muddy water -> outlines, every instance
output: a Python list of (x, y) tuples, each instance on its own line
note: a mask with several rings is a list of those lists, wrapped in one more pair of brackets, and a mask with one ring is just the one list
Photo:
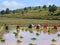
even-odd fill
[[(53, 44), (60, 45), (60, 37), (57, 36), (58, 33), (59, 35), (60, 33), (60, 32), (57, 32), (56, 34), (52, 34), (48, 35), (48, 33), (40, 32), (37, 33), (41, 33), (40, 34), (39, 36), (36, 36), (37, 31), (36, 33), (36, 31), (32, 31), (35, 33), (30, 33), (29, 31), (25, 32), (27, 31), (20, 31), (17, 38), (15, 36), (13, 33), (14, 32), (16, 32), (16, 30), (13, 30), (8, 33), (5, 33), (3, 36), (4, 40), (5, 38), (5, 43), (1, 43), (0, 41), (0, 45), (30, 45), (28, 44), (31, 43), (38, 45), (49, 45)], [(17, 41), (18, 39), (22, 41), (20, 44), (17, 43)], [(56, 39), (56, 42), (53, 42), (50, 40), (55, 39)], [(36, 38), (36, 40), (31, 40), (31, 38)], [(22, 39), (19, 37), (21, 36), (25, 37)]]

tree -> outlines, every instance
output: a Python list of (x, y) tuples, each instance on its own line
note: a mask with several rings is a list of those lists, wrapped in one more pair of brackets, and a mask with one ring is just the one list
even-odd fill
[(14, 15), (16, 12), (15, 10), (12, 11)]
[(35, 9), (33, 10), (36, 10), (40, 8), (37, 6), (33, 8)]
[(43, 8), (46, 9), (48, 7), (45, 5), (43, 5)]
[(6, 14), (9, 14), (10, 12), (9, 8), (6, 9)]
[(25, 7), (24, 10), (24, 12), (28, 12), (28, 8)]
[(55, 10), (56, 12), (57, 8), (55, 5), (50, 6), (52, 5), (49, 5), (49, 12), (53, 12), (53, 14)]
[(52, 12), (52, 7), (53, 6), (49, 5), (49, 12)]
[(38, 6), (39, 9), (42, 7)]
[(52, 10), (53, 14), (55, 10), (56, 12), (57, 8), (55, 5), (52, 5)]
[(26, 6), (24, 9), (25, 10), (27, 10)]
[(33, 7), (29, 7), (27, 8), (31, 10), (32, 8)]
[(3, 15), (4, 13), (5, 15), (5, 11), (3, 9), (0, 13)]

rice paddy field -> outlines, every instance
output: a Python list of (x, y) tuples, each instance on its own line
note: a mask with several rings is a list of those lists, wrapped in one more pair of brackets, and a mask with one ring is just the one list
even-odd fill
[[(39, 30), (41, 31), (37, 31), (36, 27), (34, 27), (30, 29), (26, 26), (27, 27), (20, 27), (19, 32), (17, 32), (16, 27), (13, 26), (12, 29), (9, 25), (9, 29), (10, 30), (6, 31), (5, 32), (1, 38), (0, 39), (0, 45), (60, 45), (60, 28), (59, 26), (57, 30), (52, 28), (54, 27), (52, 26), (50, 26), (46, 29), (42, 28), (44, 27), (42, 25)], [(45, 30), (45, 31), (44, 32), (44, 30)]]
[[(52, 31), (52, 28), (54, 27), (48, 27), (47, 31), (48, 30), (51, 30), (51, 32), (46, 32), (48, 31), (44, 32), (44, 30), (42, 26), (40, 30), (38, 33), (35, 27), (31, 29), (26, 28), (28, 27), (24, 28), (26, 27), (21, 27), (20, 31), (18, 33), (15, 28), (15, 30), (10, 30), (4, 33), (4, 34), (0, 40), (0, 45), (60, 45), (60, 30), (59, 32), (60, 29), (59, 29), (56, 31)], [(32, 32), (30, 31), (28, 30), (32, 30)], [(59, 28), (59, 27), (58, 26), (58, 28)]]
[[(31, 1), (33, 0), (27, 0), (29, 1), (26, 0), (26, 2), (22, 0), (23, 1), (19, 0), (10, 0), (12, 1), (8, 0), (1, 0), (0, 3), (1, 1), (0, 6), (0, 45), (60, 45), (60, 7), (58, 3), (60, 2), (56, 0), (57, 1), (54, 1), (50, 0), (52, 1), (48, 1), (44, 0), (46, 1), (39, 0), (35, 1), (36, 0)], [(34, 24), (32, 26), (32, 28), (30, 24)], [(47, 24), (47, 26), (43, 26), (46, 24)], [(52, 4), (49, 4), (50, 3)]]
[[(60, 45), (59, 41), (60, 43), (60, 21), (58, 20), (46, 20), (32, 19), (20, 19), (14, 18), (16, 19), (12, 18), (1, 18), (0, 21), (0, 45)], [(4, 24), (8, 24), (9, 28), (9, 30), (8, 31), (4, 30)], [(21, 26), (19, 30), (21, 31), (17, 32), (16, 27), (17, 23), (18, 24)], [(34, 24), (35, 26), (31, 29), (28, 28), (29, 23), (30, 24)], [(41, 26), (39, 30), (41, 31), (37, 31), (36, 26), (38, 24), (42, 25)], [(58, 24), (58, 26), (57, 30), (53, 29), (53, 26), (54, 24)], [(43, 27), (44, 24), (48, 24), (48, 29), (47, 27), (46, 31), (44, 31), (45, 29)], [(31, 31), (30, 32), (30, 30), (31, 30)]]

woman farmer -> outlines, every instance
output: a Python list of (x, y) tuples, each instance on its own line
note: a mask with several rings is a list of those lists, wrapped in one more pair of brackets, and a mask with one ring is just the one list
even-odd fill
[(44, 32), (43, 30), (44, 33), (48, 32), (47, 29), (48, 25), (46, 24), (44, 24)]
[(57, 29), (58, 25), (56, 24), (54, 24), (54, 29)]
[(27, 27), (31, 29), (32, 28), (32, 24), (31, 24)]
[(44, 24), (44, 29), (47, 29), (48, 25), (46, 24)]
[(18, 25), (16, 27), (18, 33), (20, 30), (20, 25)]
[(30, 32), (33, 33), (32, 29), (33, 25), (34, 24), (30, 24), (28, 27)]
[(40, 25), (39, 23), (36, 27), (38, 33), (40, 30)]
[(8, 30), (8, 26), (9, 25), (5, 24), (5, 30)]

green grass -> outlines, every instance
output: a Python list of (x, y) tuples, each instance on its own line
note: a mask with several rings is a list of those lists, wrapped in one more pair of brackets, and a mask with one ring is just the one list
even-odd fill
[(0, 25), (8, 24), (12, 25), (15, 24), (13, 25), (20, 24), (20, 26), (27, 26), (32, 23), (36, 25), (37, 24), (43, 24), (41, 25), (46, 24), (50, 24), (50, 25), (58, 23), (56, 24), (60, 24), (60, 21), (58, 20), (45, 20), (33, 19), (23, 19), (11, 18), (6, 18), (4, 19), (0, 19)]
[(0, 35), (0, 40), (3, 39)]
[(20, 26), (27, 26), (32, 23), (36, 25), (39, 24), (43, 24), (41, 25), (46, 24), (50, 24), (48, 25), (57, 24), (55, 23), (60, 24), (60, 21), (58, 20), (45, 20), (33, 19), (23, 19), (11, 18), (3, 18), (5, 19), (0, 19), (0, 26), (5, 25), (3, 24), (8, 24), (13, 25), (20, 24)]
[[(39, 9), (36, 10), (28, 10), (28, 12), (23, 14), (19, 13), (21, 12), (13, 14), (12, 13), (10, 14), (1, 15), (0, 13), (0, 19), (3, 18), (3, 19), (6, 18), (12, 18), (25, 19), (42, 19), (47, 20), (45, 19), (50, 20), (60, 20), (60, 16), (57, 16), (47, 15), (50, 14), (48, 10), (41, 9), (43, 10), (39, 12)], [(59, 12), (60, 8), (58, 10), (57, 8), (57, 12), (56, 10), (54, 14), (57, 14), (55, 13)]]

